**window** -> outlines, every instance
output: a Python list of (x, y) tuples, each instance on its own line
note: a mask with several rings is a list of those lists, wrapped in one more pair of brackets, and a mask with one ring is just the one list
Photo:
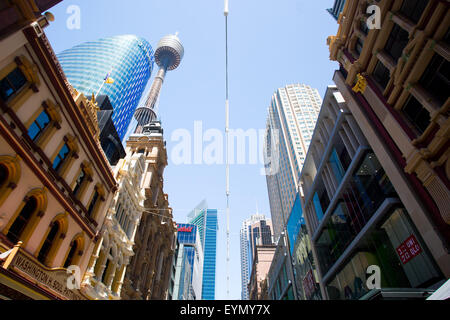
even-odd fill
[(421, 134), (424, 132), (430, 123), (430, 115), (429, 113), (414, 96), (411, 95), (405, 104), (402, 110), (407, 119), (408, 119), (419, 132)]
[(448, 97), (450, 90), (450, 63), (444, 58), (438, 54), (435, 54), (424, 73), (419, 81), (420, 84), (429, 92), (442, 104), (444, 104)]
[(78, 250), (78, 242), (77, 240), (73, 240), (71, 244), (69, 253), (64, 264), (64, 268), (68, 268), (69, 266), (73, 265), (73, 261), (75, 260), (75, 255)]
[(396, 24), (394, 26), (385, 45), (384, 50), (392, 57), (395, 62), (400, 58), (405, 47), (409, 40), (409, 35), (407, 31), (406, 31)]
[(429, 1), (427, 0), (404, 0), (402, 6), (399, 11), (401, 13), (413, 22), (417, 24), (425, 9)]
[(372, 75), (373, 77), (380, 86), (384, 89), (385, 89), (390, 79), (390, 72), (384, 65), (381, 61), (378, 61), (376, 65)]
[(98, 190), (96, 189), (89, 206), (88, 209), (88, 214), (91, 218), (93, 214), (100, 195), (99, 194)]
[(24, 231), (32, 216), (37, 209), (37, 200), (33, 197), (29, 197), (31, 198), (27, 199), (25, 204), (18, 216), (10, 228), (7, 234), (7, 238), (13, 242), (13, 243), (17, 243), (20, 239)]
[(4, 186), (4, 183), (5, 185), (7, 181), (9, 176), (9, 172), (6, 166), (2, 164), (0, 164), (0, 188)]
[(36, 119), (31, 125), (28, 130), (28, 134), (33, 141), (36, 141), (38, 138), (42, 133), (50, 122), (51, 120), (50, 116), (44, 109), (39, 115)]
[(357, 40), (355, 44), (355, 49), (354, 49), (356, 53), (357, 53), (359, 57), (360, 56), (362, 51), (364, 42), (363, 41), (361, 38), (357, 37)]
[(367, 24), (366, 18), (364, 18), (360, 23), (360, 27), (359, 29), (364, 35), (368, 35), (369, 30)]
[(85, 171), (86, 170), (82, 169), (79, 176), (76, 181), (76, 184), (73, 190), (73, 194), (74, 194), (76, 198), (78, 195), (79, 190), (80, 192), (81, 187), (86, 179), (87, 176)]
[(21, 68), (16, 68), (4, 78), (0, 80), (0, 95), (3, 100), (7, 101), (12, 95), (16, 93), (27, 83), (27, 79), (26, 78), (20, 69)]
[(67, 157), (70, 151), (70, 150), (67, 144), (65, 143), (57, 155), (53, 163), (53, 168), (57, 171), (59, 170)]
[(50, 252), (55, 243), (55, 241), (60, 229), (60, 226), (58, 222), (54, 222), (40, 250), (38, 255), (38, 259), (41, 263), (46, 264), (47, 264), (47, 260)]

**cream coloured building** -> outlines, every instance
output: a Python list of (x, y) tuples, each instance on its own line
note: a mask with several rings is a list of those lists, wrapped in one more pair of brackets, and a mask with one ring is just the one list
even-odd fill
[(133, 248), (136, 231), (140, 221), (143, 210), (143, 205), (144, 195), (140, 188), (141, 182), (145, 167), (145, 159), (144, 155), (137, 153), (132, 154), (128, 153), (126, 157), (120, 160), (114, 168), (114, 174), (119, 187), (108, 210), (106, 219), (102, 229), (102, 236), (95, 249), (83, 282), (83, 292), (93, 299), (120, 299), (121, 290), (124, 277), (127, 268), (134, 253)]
[[(117, 188), (112, 171), (98, 141), (97, 110), (95, 102), (87, 99), (68, 84), (54, 53), (41, 27), (49, 23), (46, 17), (33, 14), (41, 1), (22, 1), (20, 6), (2, 6), (2, 10), (22, 10), (24, 19), (13, 28), (14, 32), (5, 33), (1, 23), (0, 58), (0, 274), (0, 299), (86, 299), (87, 297), (75, 287), (69, 287), (67, 267), (78, 266), (79, 273), (75, 275), (81, 276), (86, 270), (105, 217), (105, 213)], [(27, 21), (26, 17), (38, 19), (38, 24)]]

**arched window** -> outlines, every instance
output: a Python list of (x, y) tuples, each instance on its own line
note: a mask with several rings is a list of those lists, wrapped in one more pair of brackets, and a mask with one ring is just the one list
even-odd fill
[(8, 239), (12, 241), (13, 243), (17, 243), (21, 238), (22, 234), (23, 234), (26, 227), (30, 221), (33, 215), (36, 211), (38, 207), (37, 206), (37, 201), (34, 197), (30, 197), (30, 198), (26, 200), (25, 204), (17, 217), (14, 222), (9, 229), (7, 235)]
[(1, 188), (5, 186), (8, 179), (9, 174), (8, 170), (6, 166), (0, 163), (0, 188)]
[(38, 259), (41, 263), (46, 264), (50, 251), (55, 243), (56, 238), (60, 230), (60, 226), (58, 222), (54, 222), (52, 226), (40, 250), (38, 255)]
[(36, 254), (38, 260), (45, 265), (49, 266), (51, 265), (64, 238), (68, 228), (67, 213), (63, 213), (55, 217), (50, 224), (49, 229), (45, 238), (41, 244)]
[(20, 162), (20, 157), (16, 156), (17, 157), (5, 156), (0, 156), (0, 205), (6, 200), (11, 192), (15, 189), (17, 184), (19, 181), (21, 173)]
[(44, 189), (34, 189), (26, 195), (16, 211), (6, 225), (2, 232), (8, 239), (15, 243), (22, 241), (24, 245), (25, 245), (38, 223), (41, 217), (43, 216), (47, 206), (47, 197)]
[(83, 252), (84, 242), (84, 238), (82, 234), (78, 234), (71, 243), (70, 248), (69, 246), (69, 251), (65, 260), (63, 267), (67, 268), (72, 265), (77, 265), (80, 259)]

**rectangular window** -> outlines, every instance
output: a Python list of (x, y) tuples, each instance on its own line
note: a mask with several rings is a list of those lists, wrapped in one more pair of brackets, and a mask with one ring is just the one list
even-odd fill
[(443, 105), (447, 99), (449, 95), (450, 89), (450, 63), (444, 58), (438, 54), (435, 54), (424, 73), (419, 81), (420, 84), (429, 92)]
[(408, 119), (419, 132), (421, 134), (424, 132), (430, 123), (430, 115), (429, 113), (414, 96), (411, 95), (405, 104), (402, 110), (407, 119)]
[(385, 45), (384, 50), (392, 57), (395, 62), (401, 57), (403, 50), (407, 44), (409, 40), (409, 36), (408, 32), (403, 29), (398, 25), (394, 23), (394, 26)]
[(430, 0), (404, 0), (402, 6), (399, 11), (402, 14), (408, 18), (408, 19), (417, 24), (425, 9), (429, 1)]
[(44, 130), (50, 122), (50, 117), (48, 113), (44, 110), (39, 115), (36, 119), (31, 125), (28, 130), (28, 134), (33, 141), (36, 141), (39, 136)]
[(383, 89), (383, 91), (386, 87), (390, 79), (390, 72), (384, 65), (381, 61), (378, 61), (372, 75), (375, 80)]
[(355, 49), (354, 49), (356, 53), (357, 53), (359, 57), (360, 56), (362, 51), (364, 42), (363, 41), (361, 38), (357, 37), (357, 40), (355, 45)]
[(93, 197), (88, 208), (88, 215), (91, 216), (92, 216), (94, 209), (99, 197), (99, 194), (97, 190), (96, 189)]
[(53, 168), (57, 171), (60, 169), (63, 163), (70, 151), (70, 150), (67, 144), (64, 144), (60, 151), (56, 157), (53, 163)]
[(16, 68), (4, 78), (0, 80), (0, 95), (2, 99), (6, 101), (7, 100), (14, 94), (20, 90), (27, 82), (26, 78), (20, 69), (21, 68)]

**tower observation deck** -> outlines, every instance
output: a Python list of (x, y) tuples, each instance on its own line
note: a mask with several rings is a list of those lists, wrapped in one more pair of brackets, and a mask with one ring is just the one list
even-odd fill
[(145, 103), (137, 108), (134, 115), (138, 123), (135, 133), (142, 133), (144, 127), (156, 119), (156, 114), (154, 110), (155, 105), (160, 93), (167, 71), (176, 69), (180, 64), (184, 54), (184, 49), (176, 33), (175, 35), (168, 35), (163, 37), (159, 42), (154, 55), (156, 64), (158, 65), (159, 69), (155, 77)]

